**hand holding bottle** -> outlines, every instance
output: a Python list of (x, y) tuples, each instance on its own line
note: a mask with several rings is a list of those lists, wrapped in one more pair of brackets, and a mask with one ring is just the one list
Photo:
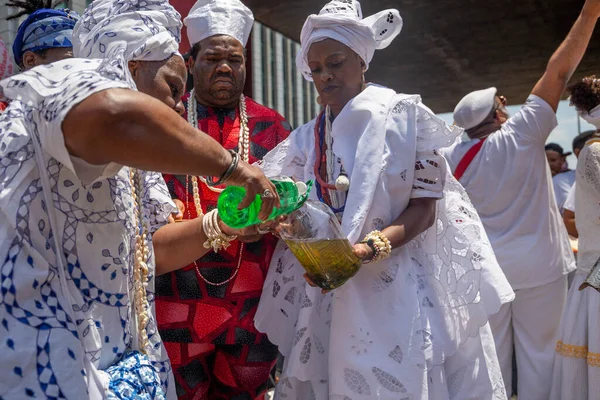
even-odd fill
[(365, 243), (358, 243), (353, 246), (354, 254), (362, 261), (370, 260), (374, 257), (374, 253), (371, 247)]
[[(373, 251), (369, 245), (362, 243), (358, 243), (353, 246), (354, 254), (362, 261), (366, 260), (370, 260), (374, 255)], [(310, 277), (306, 272), (303, 276), (308, 284), (312, 287), (319, 287)], [(323, 289), (321, 294), (326, 294), (331, 291)]]
[(266, 234), (270, 233), (276, 236), (280, 221), (284, 221), (285, 217), (281, 217), (267, 222), (239, 229), (235, 229), (230, 227), (222, 221), (219, 216), (219, 226), (222, 232), (230, 236), (237, 236), (237, 240), (246, 243), (253, 243), (258, 241)]
[(220, 195), (217, 204), (219, 215), (225, 224), (232, 228), (240, 229), (263, 223), (264, 221), (274, 220), (280, 216), (288, 214), (294, 211), (302, 206), (308, 197), (308, 194), (313, 183), (310, 180), (307, 185), (302, 182), (295, 182), (288, 177), (279, 177), (277, 178), (272, 178), (270, 182), (273, 185), (276, 195), (278, 195), (279, 203), (266, 218), (261, 217), (261, 210), (263, 210), (264, 202), (271, 199), (273, 193), (267, 189), (269, 196), (264, 193), (261, 195), (255, 195), (254, 199), (248, 207), (243, 207), (245, 200), (249, 198), (246, 188), (232, 185), (227, 187)]
[(261, 170), (257, 167), (248, 164), (240, 160), (238, 166), (225, 183), (228, 186), (241, 186), (245, 188), (246, 194), (242, 201), (237, 208), (241, 210), (251, 205), (258, 194), (262, 202), (258, 216), (260, 220), (267, 220), (274, 207), (280, 207), (280, 200), (275, 187), (271, 181), (267, 179)]

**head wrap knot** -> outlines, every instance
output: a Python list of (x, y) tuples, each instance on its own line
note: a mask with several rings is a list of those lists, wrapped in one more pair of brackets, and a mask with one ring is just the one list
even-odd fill
[(74, 30), (73, 44), (75, 56), (83, 58), (106, 58), (110, 48), (117, 45), (126, 46), (124, 53), (126, 60), (163, 61), (178, 53), (178, 49), (182, 24), (180, 14), (171, 6), (167, 0), (96, 0), (88, 6)]
[(303, 26), (301, 33), (301, 49), (297, 56), (296, 61), (297, 66), (307, 80), (313, 80), (308, 66), (307, 55), (312, 44), (326, 39), (333, 39), (347, 46), (360, 56), (365, 63), (367, 68), (374, 55), (375, 50), (386, 48), (401, 31), (403, 23), (398, 11), (394, 9), (385, 10), (363, 19), (360, 3), (356, 0), (334, 0), (325, 5), (318, 15), (310, 15)]

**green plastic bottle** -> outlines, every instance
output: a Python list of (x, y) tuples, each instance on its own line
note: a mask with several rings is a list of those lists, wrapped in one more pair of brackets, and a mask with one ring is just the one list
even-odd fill
[[(263, 201), (258, 194), (249, 207), (239, 210), (238, 206), (246, 195), (246, 188), (235, 186), (228, 186), (221, 194), (218, 199), (217, 205), (219, 216), (224, 223), (228, 226), (235, 229), (240, 229), (264, 222), (259, 220), (258, 215)], [(307, 199), (313, 184), (312, 180), (306, 183), (302, 182), (294, 182), (291, 178), (285, 177), (280, 177), (271, 179), (280, 197), (280, 207), (274, 208), (267, 221), (272, 220), (280, 216), (289, 214), (301, 207)]]

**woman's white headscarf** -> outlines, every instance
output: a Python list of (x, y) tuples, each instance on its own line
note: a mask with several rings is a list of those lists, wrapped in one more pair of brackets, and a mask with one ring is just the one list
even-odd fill
[(110, 50), (118, 44), (127, 46), (124, 52), (126, 60), (160, 61), (168, 59), (173, 55), (179, 55), (178, 49), (180, 40), (182, 23), (180, 14), (169, 4), (168, 0), (96, 0), (90, 4), (74, 28), (73, 37), (73, 47), (75, 57), (86, 58), (109, 58)]
[(301, 33), (301, 49), (297, 56), (296, 61), (297, 66), (307, 80), (312, 81), (311, 71), (308, 66), (307, 55), (312, 44), (326, 39), (333, 39), (347, 46), (360, 56), (365, 63), (367, 68), (374, 55), (375, 50), (386, 48), (401, 31), (403, 23), (398, 11), (394, 9), (385, 10), (363, 19), (360, 3), (356, 0), (335, 0), (330, 2), (316, 15), (310, 15), (303, 26)]

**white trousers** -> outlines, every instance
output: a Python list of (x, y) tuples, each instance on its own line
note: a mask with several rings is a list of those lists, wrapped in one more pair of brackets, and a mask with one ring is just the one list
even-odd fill
[(552, 383), (553, 365), (557, 335), (561, 317), (566, 300), (567, 290), (567, 275), (559, 279), (543, 286), (515, 291), (515, 300), (511, 303), (503, 305), (498, 313), (490, 317), (489, 321), (494, 337), (499, 362), (508, 395), (512, 392), (512, 367), (513, 345), (516, 353), (518, 389), (518, 397), (529, 400), (548, 400)]

